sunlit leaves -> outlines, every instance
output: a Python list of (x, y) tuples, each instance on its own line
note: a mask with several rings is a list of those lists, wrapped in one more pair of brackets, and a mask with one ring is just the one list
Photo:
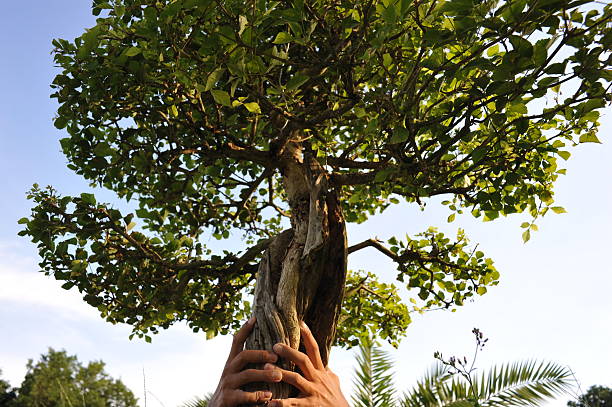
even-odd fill
[[(36, 185), (28, 194), (37, 206), (33, 208), (31, 217), (19, 221), (25, 228), (20, 234), (29, 236), (37, 246), (41, 260), (40, 267), (47, 274), (53, 274), (56, 279), (65, 282), (62, 286), (66, 290), (76, 287), (84, 294), (84, 300), (99, 311), (102, 317), (113, 323), (121, 322), (133, 325), (133, 334), (151, 341), (147, 333), (156, 333), (159, 328), (166, 328), (177, 320), (187, 320), (194, 330), (204, 329), (213, 333), (226, 332), (249, 312), (249, 303), (243, 302), (241, 291), (249, 281), (246, 276), (230, 269), (235, 256), (229, 253), (223, 258), (214, 255), (192, 266), (187, 263), (190, 253), (203, 255), (202, 243), (195, 242), (190, 237), (170, 234), (147, 237), (138, 228), (133, 214), (123, 215), (117, 210), (96, 202), (93, 194), (83, 193), (78, 197), (60, 197), (51, 187), (41, 191)], [(142, 216), (151, 216), (141, 211)]]
[(229, 94), (225, 91), (221, 90), (211, 90), (210, 92), (216, 102), (224, 106), (232, 106)]
[[(96, 24), (73, 41), (53, 40), (54, 60), (61, 70), (51, 85), (59, 106), (54, 125), (67, 134), (59, 141), (72, 171), (125, 199), (139, 199), (134, 220), (108, 210), (114, 225), (130, 234), (136, 243), (161, 250), (160, 258), (191, 262), (212, 256), (201, 242), (241, 235), (249, 245), (289, 227), (282, 219), (291, 215), (278, 154), (290, 137), (325, 166), (348, 222), (360, 222), (394, 204), (405, 202), (424, 205), (429, 197), (448, 194), (449, 222), (465, 211), (487, 221), (520, 212), (537, 219), (548, 211), (561, 212), (554, 202), (553, 188), (573, 145), (598, 142), (599, 113), (610, 103), (610, 6), (580, 1), (452, 1), (294, 2), (163, 0), (155, 2), (119, 0), (112, 2), (95, 1)], [(423, 266), (408, 260), (400, 275), (426, 305), (458, 303), (497, 281), (496, 270), (476, 251), (471, 257), (462, 236), (454, 250), (440, 233), (433, 231), (393, 244), (399, 257), (412, 251), (431, 258), (424, 263), (433, 273), (433, 280)], [(42, 221), (54, 213), (48, 195), (31, 194), (37, 205), (26, 232), (40, 241), (48, 262), (56, 260), (69, 272), (81, 275), (93, 264), (90, 251), (103, 246), (105, 228), (94, 196), (83, 195), (58, 206), (71, 213), (72, 204), (81, 211), (60, 229)], [(197, 321), (198, 309), (188, 314), (169, 309), (131, 309), (152, 327), (183, 319)], [(138, 269), (160, 271), (150, 263), (140, 265), (132, 255), (122, 279), (110, 265), (98, 271), (124, 286)], [(203, 325), (210, 335), (228, 326), (229, 314), (240, 308), (230, 295), (231, 309)], [(220, 282), (204, 279), (192, 289), (196, 298), (205, 298)], [(396, 327), (375, 328), (391, 338), (407, 322), (399, 308)], [(82, 285), (90, 302), (98, 304), (102, 288)], [(248, 286), (242, 281), (223, 288), (232, 293)], [(118, 236), (114, 256), (137, 253), (121, 251)], [(62, 234), (81, 234), (76, 243)], [(56, 234), (42, 236), (43, 224)], [(534, 230), (530, 225), (523, 232), (528, 239)]]
[(486, 286), (497, 285), (499, 277), (499, 273), (495, 268), (490, 258), (485, 258), (483, 253), (475, 247), (470, 247), (469, 242), (462, 230), (458, 231), (456, 239), (452, 240), (434, 228), (430, 228), (425, 232), (418, 234), (413, 239), (407, 236), (405, 241), (395, 238), (389, 239), (390, 249), (397, 257), (398, 269), (398, 280), (406, 282), (409, 289), (413, 289), (424, 305), (419, 306), (425, 309), (436, 307), (449, 308), (461, 305), (476, 293), (482, 296), (486, 291)]
[(408, 307), (402, 303), (396, 286), (379, 281), (374, 274), (362, 271), (356, 272), (352, 271), (348, 273), (342, 308), (342, 312), (337, 329), (336, 344), (345, 347), (357, 346), (361, 338), (370, 336), (380, 338), (397, 347), (411, 321)]
[(294, 40), (293, 39), (292, 35), (286, 32), (279, 32), (273, 42), (275, 44), (285, 44), (290, 42)]

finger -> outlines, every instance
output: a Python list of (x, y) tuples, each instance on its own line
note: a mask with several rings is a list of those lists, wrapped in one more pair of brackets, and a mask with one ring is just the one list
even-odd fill
[(306, 352), (312, 363), (314, 367), (318, 370), (323, 370), (324, 366), (321, 358), (318, 344), (311, 331), (304, 321), (301, 321), (300, 325), (302, 338)]
[(228, 363), (227, 367), (227, 371), (231, 373), (236, 373), (242, 370), (246, 365), (250, 364), (273, 363), (278, 360), (278, 356), (274, 352), (263, 350), (244, 350), (239, 353)]
[(289, 399), (276, 400), (272, 400), (268, 403), (268, 407), (305, 407), (309, 405), (306, 399), (296, 398), (291, 398)]
[(282, 369), (278, 369), (282, 376), (282, 381), (292, 385), (301, 391), (303, 394), (310, 395), (314, 394), (314, 388), (311, 382), (307, 380), (301, 375), (299, 373), (286, 370)]
[(234, 335), (233, 340), (229, 356), (228, 361), (232, 360), (235, 356), (243, 350), (244, 344), (246, 340), (251, 332), (256, 320), (256, 319), (253, 315)]
[(242, 390), (237, 389), (232, 391), (227, 398), (229, 406), (235, 406), (243, 404), (260, 403), (265, 402), (271, 399), (272, 395), (271, 391), (266, 391), (246, 392)]
[(235, 389), (249, 383), (262, 382), (280, 382), (283, 376), (280, 369), (270, 369), (266, 370), (256, 369), (248, 369), (231, 375), (227, 380), (228, 387)]
[(274, 352), (281, 357), (289, 360), (297, 365), (304, 374), (307, 380), (313, 380), (316, 370), (313, 365), (311, 361), (307, 355), (292, 348), (284, 344), (278, 343), (274, 345)]

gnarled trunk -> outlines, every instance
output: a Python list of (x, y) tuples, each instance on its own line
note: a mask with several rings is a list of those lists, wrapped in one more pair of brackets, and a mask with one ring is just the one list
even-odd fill
[[(317, 161), (308, 155), (304, 156), (300, 144), (289, 143), (282, 158), (285, 164), (283, 169), (284, 185), (289, 199), (292, 228), (275, 237), (259, 265), (253, 312), (258, 321), (246, 345), (248, 349), (271, 349), (274, 344), (280, 342), (297, 349), (300, 343), (299, 321), (304, 320), (311, 329), (319, 345), (323, 362), (327, 363), (341, 307), (343, 290), (345, 282), (347, 249), (345, 225), (336, 191), (329, 187), (326, 171)], [(291, 386), (281, 383), (272, 385), (259, 383), (252, 385), (252, 389), (271, 389), (274, 398), (288, 398), (296, 391)], [(285, 361), (280, 361), (282, 367), (292, 369)]]

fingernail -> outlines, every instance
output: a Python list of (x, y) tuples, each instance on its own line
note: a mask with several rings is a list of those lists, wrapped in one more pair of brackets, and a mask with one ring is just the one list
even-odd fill
[(280, 381), (282, 378), (282, 373), (280, 371), (276, 370), (271, 373), (271, 379), (275, 381)]
[(263, 394), (264, 399), (270, 399), (272, 396), (272, 392), (268, 391), (264, 391)]
[(264, 366), (264, 370), (272, 370), (276, 368), (273, 364), (267, 363)]
[(278, 344), (275, 344), (273, 348), (275, 352), (279, 353), (280, 352), (282, 351), (283, 347), (280, 343), (276, 343)]
[(252, 325), (256, 320), (256, 318), (257, 317), (253, 316), (248, 320), (248, 323), (247, 321), (248, 325)]
[(277, 361), (278, 360), (278, 356), (274, 353), (270, 352), (267, 359), (268, 361), (273, 363)]

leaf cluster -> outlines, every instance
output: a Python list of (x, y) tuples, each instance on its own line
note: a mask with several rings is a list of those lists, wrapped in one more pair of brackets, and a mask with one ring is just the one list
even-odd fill
[[(87, 194), (65, 198), (50, 190), (34, 189), (29, 196), (36, 204), (23, 232), (39, 246), (42, 269), (84, 293), (86, 300), (112, 322), (128, 322), (141, 337), (182, 319), (211, 336), (226, 331), (250, 309), (243, 297), (251, 291), (255, 264), (270, 238), (286, 227), (292, 213), (282, 152), (290, 142), (325, 168), (330, 187), (339, 196), (346, 222), (360, 222), (400, 201), (420, 203), (433, 196), (448, 195), (449, 221), (464, 210), (487, 221), (515, 213), (527, 213), (535, 219), (550, 211), (563, 212), (554, 202), (553, 183), (565, 172), (561, 163), (570, 157), (569, 146), (595, 141), (600, 111), (610, 100), (612, 32), (610, 26), (611, 6), (583, 0), (456, 0), (278, 1), (256, 0), (93, 0), (96, 24), (74, 40), (54, 39), (54, 58), (61, 71), (53, 81), (53, 96), (59, 104), (55, 125), (68, 134), (60, 141), (69, 167), (92, 183), (115, 192), (121, 198), (138, 200), (135, 214), (123, 214)], [(458, 305), (499, 279), (490, 261), (478, 252), (469, 252), (461, 235), (456, 246), (434, 230), (392, 245), (385, 254), (398, 262), (398, 278), (416, 290), (425, 307)], [(249, 248), (240, 253), (213, 253), (206, 245), (207, 238), (226, 239), (240, 232)], [(391, 341), (408, 320), (402, 308), (392, 310), (396, 328), (381, 327)], [(531, 221), (522, 235), (526, 241), (536, 226)]]

